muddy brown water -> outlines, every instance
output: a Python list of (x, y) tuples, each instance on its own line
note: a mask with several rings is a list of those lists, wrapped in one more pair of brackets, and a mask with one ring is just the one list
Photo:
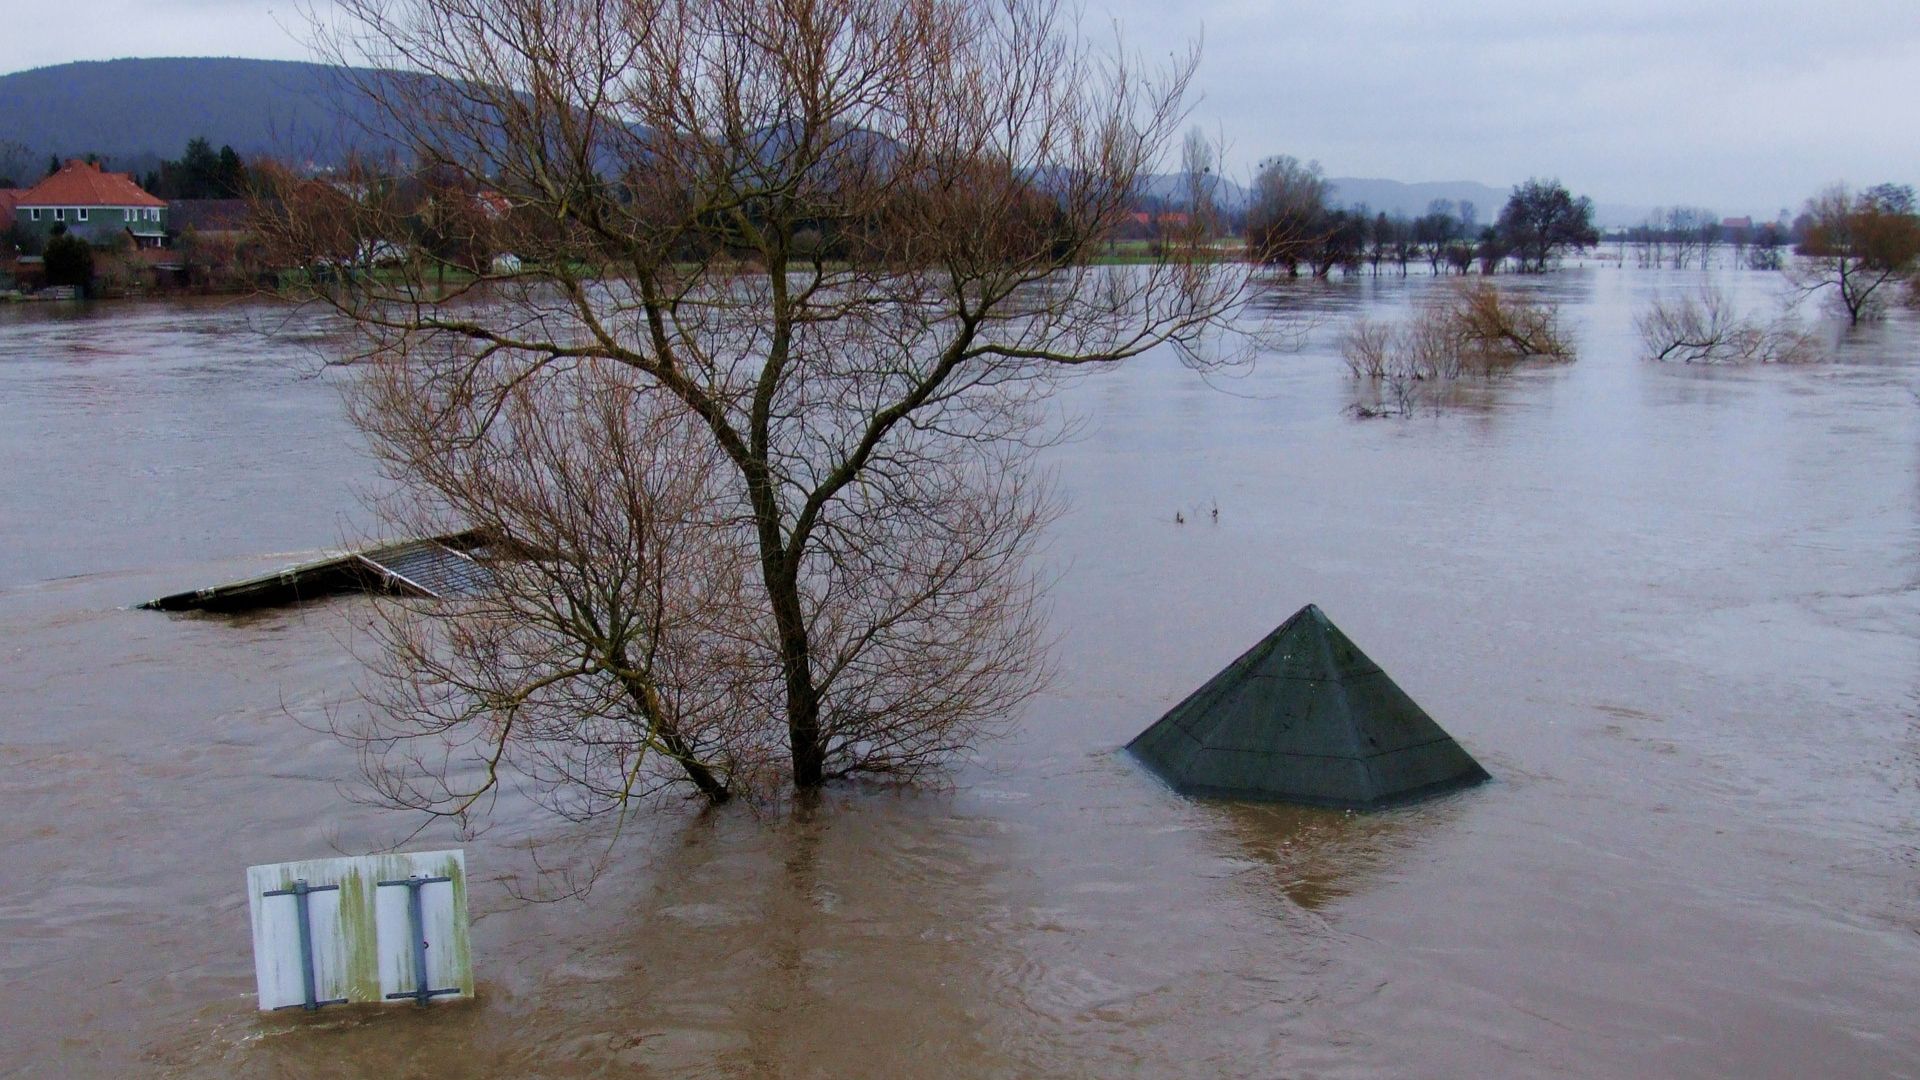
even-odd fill
[[(1008, 736), (917, 792), (840, 791), (808, 814), (768, 809), (650, 815), (612, 842), (508, 806), (472, 841), (477, 1002), (262, 1018), (254, 1010), (243, 867), (392, 844), (419, 822), (353, 801), (354, 754), (311, 727), (352, 682), (352, 599), (235, 619), (164, 616), (124, 605), (302, 557), (363, 527), (355, 490), (371, 478), (329, 376), (311, 373), (324, 325), (250, 303), (0, 309), (0, 1076), (1920, 1076), (1920, 369), (1920, 325), (1904, 314), (1841, 340), (1835, 363), (1792, 369), (1703, 370), (1637, 360), (1630, 316), (1655, 288), (1691, 284), (1687, 274), (1573, 268), (1529, 285), (1560, 298), (1581, 338), (1580, 362), (1470, 390), (1440, 416), (1360, 421), (1331, 342), (1342, 319), (1404, 304), (1430, 282), (1370, 281), (1290, 290), (1275, 302), (1325, 318), (1310, 344), (1221, 391), (1158, 357), (1073, 386), (1065, 400), (1085, 429), (1051, 456), (1073, 507), (1052, 533), (1059, 681)], [(1496, 774), (1495, 783), (1416, 808), (1371, 816), (1183, 801), (1133, 766), (1115, 748), (1306, 601), (1317, 602)], [(586, 899), (529, 904), (546, 866), (607, 853)], [(1746, 302), (1764, 303), (1773, 278), (1724, 275)]]

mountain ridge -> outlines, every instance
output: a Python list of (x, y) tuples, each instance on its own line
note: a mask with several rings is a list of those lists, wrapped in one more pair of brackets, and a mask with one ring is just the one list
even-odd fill
[(48, 156), (67, 157), (96, 154), (118, 171), (145, 171), (164, 157), (177, 157), (189, 139), (206, 136), (215, 146), (230, 145), (245, 157), (269, 155), (291, 160), (333, 163), (351, 148), (387, 150), (365, 134), (377, 117), (374, 103), (351, 89), (347, 76), (370, 73), (308, 62), (221, 57), (164, 57), (75, 62), (0, 75), (0, 134), (37, 155), (42, 169)]
[[(215, 146), (230, 145), (245, 158), (269, 156), (296, 163), (337, 166), (351, 150), (377, 155), (401, 149), (398, 144), (368, 134), (383, 127), (378, 106), (352, 84), (355, 79), (377, 74), (369, 69), (344, 69), (314, 62), (230, 57), (155, 57), (71, 62), (0, 75), (0, 139), (16, 144), (12, 161), (0, 160), (0, 176), (11, 170), (17, 183), (31, 183), (43, 173), (48, 159), (98, 154), (112, 170), (142, 174), (181, 154), (188, 140), (204, 136)], [(1329, 202), (1342, 207), (1365, 203), (1371, 211), (1417, 217), (1433, 199), (1474, 202), (1480, 224), (1492, 223), (1510, 192), (1475, 181), (1403, 181), (1381, 178), (1331, 177)], [(1185, 179), (1173, 174), (1154, 174), (1141, 179), (1139, 195), (1145, 201), (1175, 208), (1185, 203)], [(1215, 202), (1230, 213), (1244, 210), (1252, 194), (1246, 186), (1224, 177), (1212, 177)], [(1604, 227), (1641, 221), (1650, 208), (1599, 205), (1595, 218)]]

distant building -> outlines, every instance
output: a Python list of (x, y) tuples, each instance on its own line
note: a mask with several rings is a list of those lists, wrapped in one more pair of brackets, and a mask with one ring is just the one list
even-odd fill
[(1120, 226), (1118, 234), (1121, 239), (1141, 239), (1158, 238), (1170, 233), (1186, 229), (1190, 222), (1190, 215), (1184, 211), (1153, 211), (1142, 210), (1130, 212)]
[(66, 231), (99, 246), (111, 246), (122, 236), (130, 236), (135, 247), (156, 248), (166, 245), (167, 203), (143, 190), (127, 174), (104, 172), (99, 165), (71, 159), (62, 168), (18, 195), (13, 208), (13, 219), (24, 230), (44, 240), (52, 235), (55, 225), (65, 225)]
[(1742, 230), (1750, 230), (1753, 226), (1753, 222), (1750, 216), (1732, 217), (1723, 219), (1721, 225), (1723, 229), (1731, 231)]

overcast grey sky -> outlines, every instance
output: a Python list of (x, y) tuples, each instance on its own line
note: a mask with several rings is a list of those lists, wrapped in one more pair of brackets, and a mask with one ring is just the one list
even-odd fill
[[(1181, 5), (1132, 0), (1085, 0), (1086, 28), (1098, 32), (1107, 18), (1118, 18), (1130, 47), (1151, 54), (1198, 36), (1204, 40), (1195, 119), (1230, 142), (1229, 172), (1244, 178), (1259, 158), (1280, 152), (1320, 160), (1330, 174), (1408, 180), (1475, 180), (1504, 187), (1532, 175), (1556, 176), (1602, 203), (1701, 204), (1728, 214), (1776, 211), (1831, 181), (1920, 183), (1920, 0), (1597, 0), (1555, 3), (1550, 0), (1344, 0), (1199, 0)], [(16, 19), (0, 43), (0, 71), (119, 56), (214, 55), (306, 59), (301, 18), (289, 0), (85, 0), (84, 32), (38, 30)]]

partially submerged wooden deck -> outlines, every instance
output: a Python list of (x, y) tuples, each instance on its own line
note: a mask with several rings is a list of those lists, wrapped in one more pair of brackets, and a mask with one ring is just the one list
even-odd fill
[(487, 537), (477, 529), (444, 535), (394, 542), (333, 555), (236, 582), (169, 595), (138, 605), (141, 609), (235, 613), (348, 592), (378, 592), (432, 598), (467, 596), (483, 591), (492, 583), (488, 569), (474, 557), (487, 546)]

